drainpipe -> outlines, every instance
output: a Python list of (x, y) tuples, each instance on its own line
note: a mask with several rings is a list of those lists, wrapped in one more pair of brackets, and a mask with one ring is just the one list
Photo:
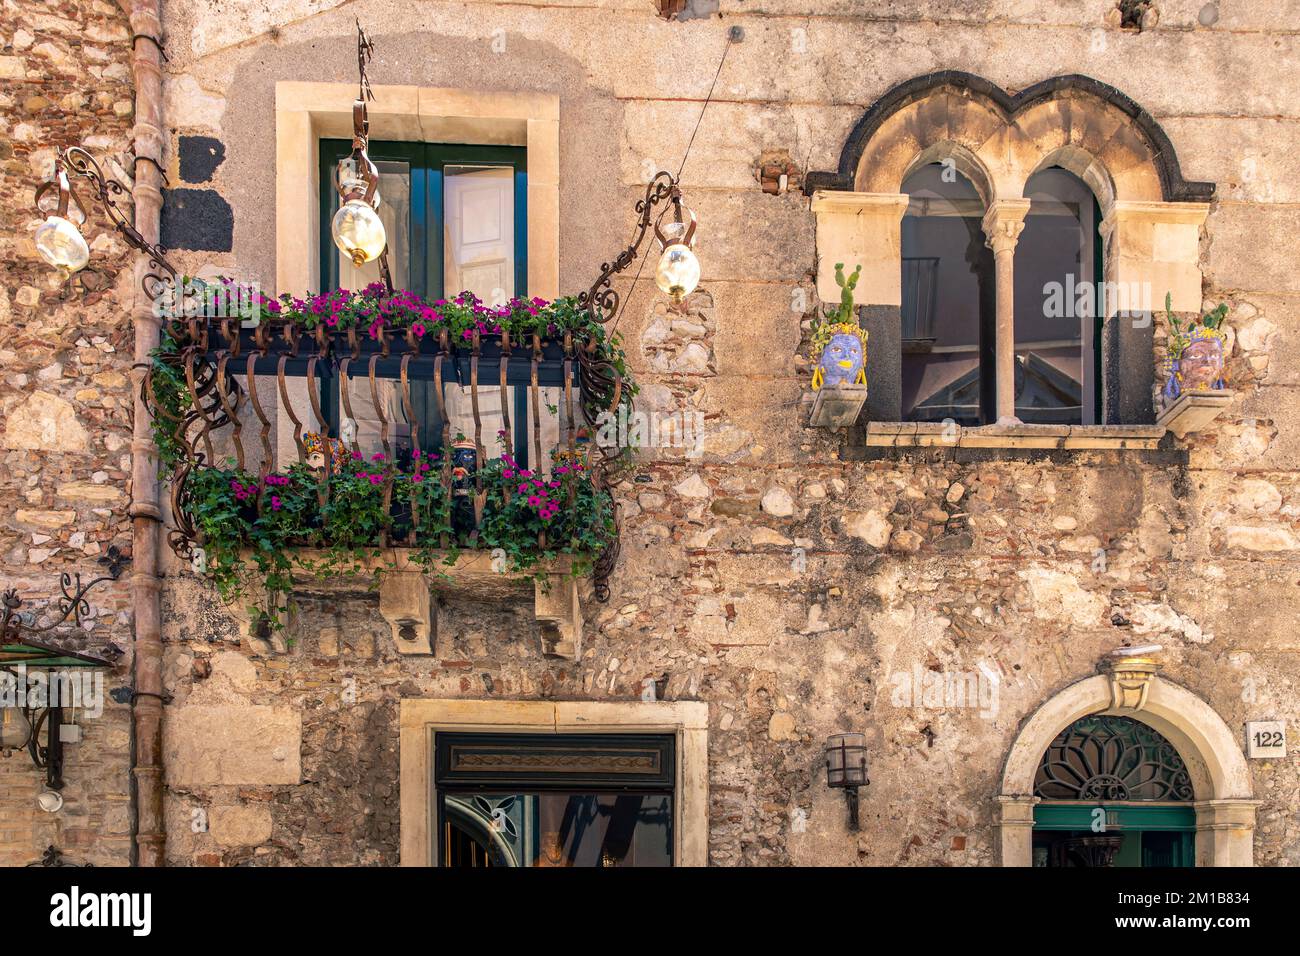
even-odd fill
[[(140, 284), (149, 264), (143, 255), (136, 258), (133, 308), (135, 393), (133, 418), (131, 515), (133, 548), (130, 587), (134, 618), (133, 675), (133, 777), (135, 801), (135, 839), (132, 862), (147, 868), (165, 864), (165, 832), (163, 820), (162, 696), (162, 657), (159, 560), (162, 515), (159, 502), (158, 459), (147, 409), (141, 397), (141, 381), (152, 350), (159, 342), (160, 321), (154, 314), (152, 302)], [(152, 244), (158, 241), (160, 228), (163, 138), (161, 52), (156, 41), (161, 41), (161, 0), (118, 0), (128, 17), (133, 38), (132, 65), (135, 93), (133, 196), (135, 228)]]

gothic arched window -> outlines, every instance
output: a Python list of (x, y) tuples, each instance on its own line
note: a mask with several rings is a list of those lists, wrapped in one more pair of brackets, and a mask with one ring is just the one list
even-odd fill
[(1048, 167), (1031, 176), (1023, 193), (1032, 202), (1015, 253), (1014, 337), (1016, 362), (1015, 411), (1020, 421), (1045, 424), (1097, 424), (1100, 420), (1100, 317), (1101, 263), (1099, 232), (1100, 208), (1090, 188), (1073, 173), (1058, 167)]
[(905, 180), (902, 190), (910, 199), (902, 220), (901, 399), (903, 419), (930, 422), (954, 421), (965, 426), (989, 422), (993, 413), (993, 255), (986, 245), (982, 224), (984, 205), (975, 187), (950, 163), (935, 163), (922, 166)]

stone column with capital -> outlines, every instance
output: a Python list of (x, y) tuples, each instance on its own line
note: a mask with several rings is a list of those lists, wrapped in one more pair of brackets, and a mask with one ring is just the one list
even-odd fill
[(995, 337), (996, 373), (996, 405), (997, 423), (1001, 425), (1020, 423), (1015, 413), (1014, 288), (1014, 253), (1030, 207), (1030, 199), (996, 199), (989, 207), (983, 219), (983, 228), (987, 239), (986, 244), (994, 251), (996, 284), (996, 333)]

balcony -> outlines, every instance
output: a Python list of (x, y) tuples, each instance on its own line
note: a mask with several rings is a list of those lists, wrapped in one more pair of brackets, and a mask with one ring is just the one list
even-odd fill
[[(408, 294), (374, 288), (300, 300), (259, 298), (250, 313), (171, 319), (146, 376), (145, 389), (164, 473), (172, 478), (170, 547), (216, 583), (252, 645), (266, 652), (284, 648), (294, 590), (367, 586), (378, 577), (380, 609), (402, 654), (435, 654), (437, 629), (432, 591), (503, 599), (531, 592), (545, 655), (573, 659), (581, 654), (582, 615), (578, 578), (590, 574), (598, 601), (607, 598), (606, 580), (617, 555), (617, 515), (609, 488), (623, 457), (588, 439), (601, 413), (629, 404), (636, 388), (623, 372), (623, 355), (576, 300), (516, 302), (488, 310), (470, 296), (431, 306)], [(452, 387), (465, 409), (457, 430), (447, 404)]]

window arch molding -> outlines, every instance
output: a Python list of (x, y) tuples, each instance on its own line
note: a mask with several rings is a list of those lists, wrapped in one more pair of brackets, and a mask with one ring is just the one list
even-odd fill
[[(1095, 192), (1102, 214), (1102, 280), (1108, 290), (1137, 291), (1142, 311), (1159, 310), (1168, 291), (1175, 314), (1198, 315), (1201, 304), (1200, 238), (1215, 184), (1184, 179), (1174, 146), (1152, 116), (1121, 91), (1086, 76), (1072, 75), (1047, 79), (1013, 95), (979, 76), (946, 70), (906, 81), (887, 92), (862, 115), (845, 141), (836, 172), (812, 172), (805, 178), (817, 224), (818, 292), (823, 301), (835, 301), (834, 263), (862, 264), (857, 300), (875, 346), (868, 351), (868, 419), (889, 422), (901, 419), (899, 376), (901, 277), (900, 222), (908, 202), (900, 187), (909, 174), (925, 163), (948, 160), (979, 190), (988, 210), (984, 226), (995, 252), (1003, 249), (1002, 281), (1009, 285), (1015, 244), (1029, 207), (1024, 188), (1035, 172), (1056, 165), (1078, 176)], [(1113, 322), (1113, 301), (1102, 334), (1102, 423), (1146, 426), (1154, 421), (1154, 323)], [(1013, 305), (998, 306), (999, 343), (1013, 342)], [(1005, 423), (1016, 422), (1011, 388), (999, 390), (998, 418)], [(999, 377), (1013, 377), (1013, 361), (999, 358)], [(999, 345), (999, 357), (1014, 349)]]
[[(809, 172), (805, 191), (827, 190), (894, 193), (905, 177), (894, 159), (900, 150), (914, 156), (946, 138), (981, 156), (998, 183), (998, 198), (1022, 195), (1023, 183), (1041, 164), (1024, 165), (1022, 153), (1041, 153), (1061, 146), (1074, 146), (1090, 154), (1105, 168), (1116, 174), (1114, 199), (1130, 201), (1208, 202), (1214, 197), (1214, 183), (1185, 180), (1173, 145), (1156, 120), (1131, 98), (1113, 86), (1080, 74), (1062, 75), (1036, 83), (1014, 95), (981, 76), (961, 71), (942, 71), (910, 79), (888, 90), (862, 115), (847, 138), (835, 172)], [(1079, 169), (1065, 166), (1088, 181)]]

